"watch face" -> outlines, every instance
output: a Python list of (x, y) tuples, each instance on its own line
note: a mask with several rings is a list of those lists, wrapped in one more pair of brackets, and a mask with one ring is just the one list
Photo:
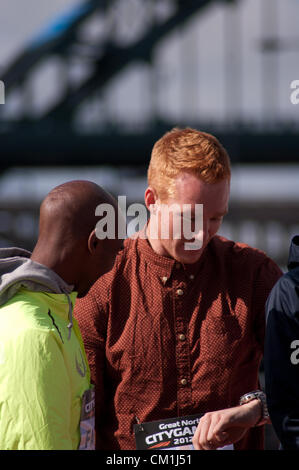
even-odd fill
[(253, 399), (254, 397), (255, 399), (255, 395), (251, 394), (249, 394), (245, 396), (245, 400), (248, 401)]
[(241, 405), (251, 402), (251, 401), (256, 399), (260, 401), (262, 407), (262, 411), (260, 420), (254, 425), (256, 426), (260, 426), (266, 423), (269, 417), (269, 415), (267, 407), (266, 396), (264, 392), (259, 390), (255, 390), (257, 391), (250, 392), (241, 396), (239, 403)]
[(251, 392), (251, 393), (246, 394), (240, 398), (240, 404), (244, 404), (249, 402), (255, 399), (260, 399), (260, 394), (255, 392)]

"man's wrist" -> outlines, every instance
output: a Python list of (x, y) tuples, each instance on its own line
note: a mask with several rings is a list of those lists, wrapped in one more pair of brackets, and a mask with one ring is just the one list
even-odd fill
[(254, 392), (249, 392), (241, 397), (239, 402), (240, 406), (252, 404), (249, 408), (251, 409), (257, 418), (255, 422), (252, 426), (260, 426), (270, 422), (269, 414), (268, 412), (265, 393), (259, 390), (252, 391)]
[(262, 409), (260, 401), (257, 399), (255, 399), (251, 401), (242, 405), (239, 405), (243, 408), (246, 409), (246, 413), (248, 417), (248, 423), (249, 427), (254, 427), (258, 425), (261, 419), (262, 415)]

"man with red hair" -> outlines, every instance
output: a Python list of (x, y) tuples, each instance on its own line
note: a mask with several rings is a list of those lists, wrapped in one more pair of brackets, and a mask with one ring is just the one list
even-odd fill
[[(195, 449), (215, 449), (234, 442), (235, 449), (263, 449), (263, 423), (268, 420), (263, 392), (259, 391), (258, 372), (263, 350), (264, 328), (264, 307), (269, 292), (282, 273), (276, 264), (263, 253), (244, 244), (234, 242), (216, 235), (228, 210), (230, 183), (230, 162), (226, 151), (214, 136), (192, 129), (174, 129), (165, 135), (154, 145), (148, 172), (148, 187), (145, 192), (145, 203), (150, 212), (148, 223), (135, 238), (125, 240), (125, 248), (118, 258), (112, 270), (96, 282), (86, 297), (77, 302), (75, 312), (82, 332), (96, 390), (96, 444), (98, 449), (135, 449), (133, 425), (203, 413), (193, 439)], [(177, 237), (173, 225), (174, 219), (183, 221), (185, 205), (191, 208), (189, 216), (193, 232), (192, 247), (187, 247), (187, 237)], [(166, 206), (179, 208), (179, 214), (171, 211), (166, 223), (162, 216)], [(197, 206), (203, 207), (201, 226), (195, 230)], [(166, 224), (169, 230), (168, 237), (161, 236)]]

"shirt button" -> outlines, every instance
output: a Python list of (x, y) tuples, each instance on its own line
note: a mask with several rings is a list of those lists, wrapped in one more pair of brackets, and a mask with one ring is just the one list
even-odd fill
[(161, 278), (163, 279), (162, 280), (162, 281), (164, 285), (167, 281), (169, 279), (165, 276)]
[(184, 387), (187, 383), (187, 380), (184, 378), (185, 379), (181, 379), (181, 383)]
[(184, 341), (186, 340), (186, 336), (184, 334), (180, 334), (179, 336), (179, 340)]
[(182, 289), (177, 289), (176, 293), (178, 294), (176, 295), (182, 296), (184, 293)]
[(188, 277), (192, 280), (194, 279), (194, 275), (192, 274)]

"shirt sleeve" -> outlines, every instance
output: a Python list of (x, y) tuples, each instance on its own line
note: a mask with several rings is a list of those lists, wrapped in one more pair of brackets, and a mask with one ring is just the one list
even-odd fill
[(284, 449), (299, 449), (299, 327), (299, 320), (298, 316), (299, 308), (299, 303), (298, 294), (295, 287), (286, 274), (276, 285), (269, 296), (266, 307), (267, 319), (265, 350), (264, 358), (266, 390), (269, 412), (273, 426), (280, 441)]
[(82, 336), (91, 374), (91, 381), (94, 385), (95, 391), (95, 399), (96, 405), (95, 410), (95, 423), (96, 445), (97, 450), (101, 448), (100, 442), (101, 438), (100, 426), (102, 421), (101, 416), (106, 410), (105, 389), (105, 356), (107, 320), (107, 316), (109, 311), (108, 292), (108, 287), (104, 288), (101, 280), (96, 283), (97, 290), (95, 295), (93, 288), (84, 298), (77, 300), (75, 305), (74, 314), (78, 322)]
[(2, 344), (3, 362), (1, 366), (0, 394), (1, 406), (1, 416), (0, 449), (51, 450), (72, 449), (73, 445), (70, 433), (71, 395), (69, 379), (61, 349), (53, 333), (49, 331), (30, 329), (22, 332)]

